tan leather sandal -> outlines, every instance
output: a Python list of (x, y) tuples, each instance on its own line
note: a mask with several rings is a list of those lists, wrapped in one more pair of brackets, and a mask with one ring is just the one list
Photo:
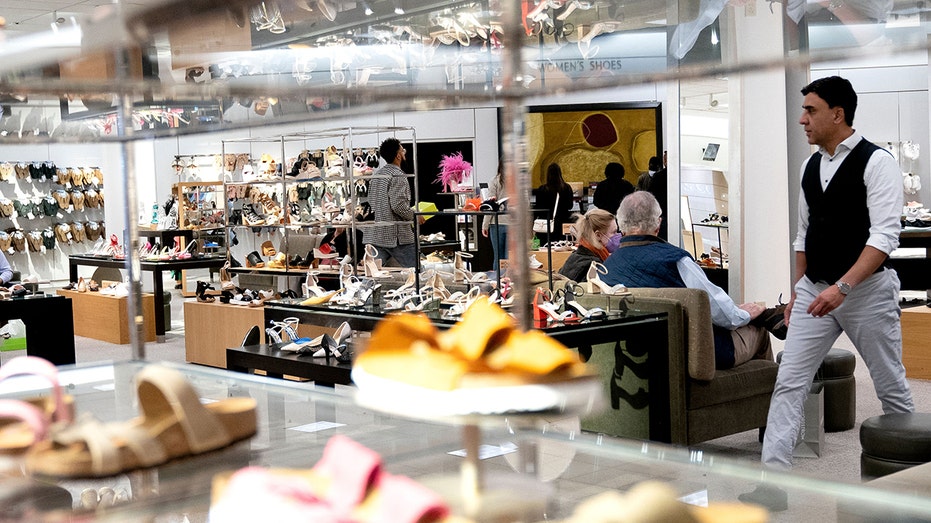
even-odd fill
[(72, 424), (52, 430), (49, 440), (36, 444), (25, 456), (25, 466), (31, 474), (52, 477), (104, 477), (159, 465), (177, 459), (217, 450), (253, 436), (256, 432), (256, 400), (246, 397), (229, 398), (205, 405), (201, 403), (197, 392), (179, 371), (159, 365), (148, 365), (136, 375), (136, 389), (141, 416), (127, 422), (104, 423), (89, 417), (83, 417)]

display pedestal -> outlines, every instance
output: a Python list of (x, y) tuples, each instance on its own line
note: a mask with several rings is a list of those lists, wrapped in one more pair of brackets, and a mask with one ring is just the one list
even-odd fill
[[(73, 307), (73, 322), (74, 334), (115, 344), (130, 344), (130, 329), (128, 305), (128, 298), (92, 292), (82, 292), (60, 289), (56, 293), (71, 299)], [(152, 342), (156, 341), (155, 318), (155, 302), (153, 293), (142, 293), (142, 301), (145, 341)]]
[(245, 335), (252, 326), (257, 325), (261, 329), (260, 343), (265, 343), (264, 322), (264, 307), (252, 307), (224, 304), (217, 301), (210, 303), (186, 301), (184, 307), (186, 362), (195, 363), (223, 368), (227, 367), (226, 348), (241, 345)]

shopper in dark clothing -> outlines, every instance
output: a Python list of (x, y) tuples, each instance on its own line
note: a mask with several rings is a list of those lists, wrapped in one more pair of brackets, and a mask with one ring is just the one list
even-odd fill
[[(536, 233), (540, 240), (542, 245), (549, 243), (550, 239), (558, 240), (563, 237), (563, 224), (570, 220), (570, 210), (573, 204), (573, 192), (571, 188), (563, 179), (561, 168), (558, 164), (554, 163), (548, 167), (546, 183), (534, 191), (535, 197), (535, 208), (541, 212), (533, 217), (538, 218), (550, 218), (552, 222), (551, 234), (541, 233)], [(554, 216), (554, 207), (556, 207)]]
[(608, 241), (617, 231), (617, 226), (614, 214), (602, 209), (592, 209), (577, 219), (574, 226), (578, 247), (566, 260), (559, 273), (576, 282), (585, 281), (592, 262), (603, 263), (609, 255), (606, 245)]
[[(657, 172), (653, 174), (652, 179), (649, 185), (649, 190), (659, 202), (663, 216), (667, 216), (667, 162), (667, 155), (664, 150), (662, 162), (662, 166)], [(660, 230), (658, 236), (663, 239), (668, 239), (668, 235), (667, 220), (663, 220), (660, 226)]]
[(624, 178), (625, 171), (624, 167), (619, 163), (613, 162), (606, 165), (604, 172), (606, 179), (599, 183), (593, 195), (593, 205), (599, 209), (607, 211), (612, 214), (616, 213), (622, 199), (635, 191), (635, 186)]

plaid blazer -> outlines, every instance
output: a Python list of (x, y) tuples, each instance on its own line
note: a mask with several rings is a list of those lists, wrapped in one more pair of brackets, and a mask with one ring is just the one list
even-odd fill
[[(411, 193), (406, 173), (394, 164), (387, 164), (380, 168), (374, 173), (375, 177), (370, 180), (368, 191), (368, 201), (372, 209), (375, 222), (408, 222), (373, 226), (364, 228), (363, 243), (388, 248), (414, 243), (414, 235), (412, 225), (414, 214), (411, 204)], [(391, 175), (384, 177), (378, 177), (383, 175)]]

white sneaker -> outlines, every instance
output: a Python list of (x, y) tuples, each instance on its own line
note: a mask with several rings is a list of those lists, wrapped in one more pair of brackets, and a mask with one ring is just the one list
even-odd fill
[(536, 255), (531, 254), (530, 256), (529, 263), (529, 267), (533, 269), (537, 269), (542, 268), (543, 264), (534, 256)]

